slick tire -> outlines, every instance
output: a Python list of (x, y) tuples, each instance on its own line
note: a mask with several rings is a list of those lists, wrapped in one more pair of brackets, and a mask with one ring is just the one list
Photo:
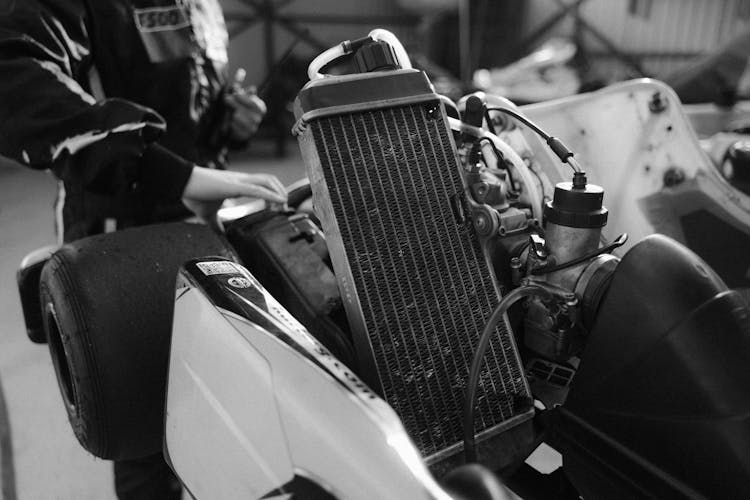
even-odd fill
[(115, 460), (134, 459), (162, 451), (165, 394), (176, 278), (180, 266), (189, 259), (216, 255), (237, 260), (228, 245), (204, 226), (184, 223), (174, 223), (141, 227), (82, 239), (60, 247), (41, 272), (40, 293), (44, 327), (62, 398), (75, 434), (82, 446), (97, 457)]

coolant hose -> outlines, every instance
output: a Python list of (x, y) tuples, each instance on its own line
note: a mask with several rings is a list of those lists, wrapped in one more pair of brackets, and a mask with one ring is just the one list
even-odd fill
[(489, 132), (483, 129), (466, 124), (459, 120), (449, 117), (448, 119), (452, 129), (459, 132), (466, 133), (478, 138), (487, 138), (492, 142), (496, 149), (500, 151), (513, 165), (523, 180), (525, 186), (530, 200), (533, 215), (538, 221), (542, 222), (542, 199), (537, 191), (535, 178), (525, 163), (512, 147), (496, 135)]
[(497, 326), (511, 305), (524, 298), (535, 296), (546, 298), (552, 298), (551, 292), (541, 286), (531, 284), (514, 289), (503, 297), (490, 316), (480, 336), (472, 361), (466, 387), (463, 416), (464, 448), (466, 463), (472, 463), (477, 461), (474, 426), (476, 395), (479, 379), (485, 355)]
[[(338, 58), (352, 51), (351, 43), (346, 41), (329, 48), (314, 58), (308, 67), (308, 77), (311, 81), (322, 78), (324, 75), (320, 73), (321, 69), (328, 64)], [(400, 66), (403, 69), (411, 69), (412, 65), (409, 56), (401, 43), (393, 33), (384, 29), (374, 29), (367, 35), (373, 40), (387, 42), (394, 50)]]
[(399, 64), (402, 69), (412, 69), (412, 65), (409, 56), (398, 38), (391, 32), (387, 30), (378, 28), (369, 32), (368, 36), (377, 41), (383, 41), (389, 44), (394, 50), (398, 59)]
[(346, 54), (344, 43), (340, 43), (332, 47), (331, 47), (315, 57), (308, 67), (308, 77), (311, 81), (322, 78), (324, 76), (319, 72), (325, 65), (338, 58)]

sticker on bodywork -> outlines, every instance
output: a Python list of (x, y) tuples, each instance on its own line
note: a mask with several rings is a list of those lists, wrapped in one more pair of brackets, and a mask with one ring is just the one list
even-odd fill
[(220, 274), (237, 274), (241, 271), (236, 267), (234, 263), (227, 261), (205, 261), (196, 263), (196, 265), (204, 275), (208, 276)]
[(227, 280), (229, 285), (235, 288), (239, 288), (243, 289), (252, 287), (253, 283), (249, 279), (242, 277), (232, 277)]

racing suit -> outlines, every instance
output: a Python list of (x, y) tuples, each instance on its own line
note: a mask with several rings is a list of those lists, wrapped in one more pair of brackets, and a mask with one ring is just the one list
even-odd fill
[[(102, 231), (114, 221), (117, 229), (171, 218), (195, 164), (209, 166), (216, 163), (220, 147), (210, 136), (224, 111), (220, 103), (225, 86), (228, 38), (218, 0), (0, 0), (0, 154), (36, 169), (51, 169), (62, 182), (58, 228), (65, 242)], [(160, 454), (138, 460), (115, 462), (115, 488), (119, 498), (179, 498), (179, 488)]]
[(0, 0), (0, 154), (36, 169), (52, 169), (64, 188), (58, 197), (58, 229), (64, 242), (103, 231), (107, 225), (112, 229), (166, 220), (185, 213), (179, 199), (195, 164), (217, 167), (219, 148), (210, 133), (222, 113), (221, 94), (225, 86), (228, 37), (218, 0)]

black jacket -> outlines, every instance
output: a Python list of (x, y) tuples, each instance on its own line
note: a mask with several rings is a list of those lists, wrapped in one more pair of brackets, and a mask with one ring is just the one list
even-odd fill
[(0, 0), (0, 153), (38, 170), (50, 168), (63, 180), (66, 188), (65, 213), (66, 226), (82, 223), (67, 240), (95, 232), (99, 219), (110, 218), (128, 220), (127, 224), (146, 223), (159, 218), (160, 207), (177, 203), (194, 164), (209, 164), (217, 159), (216, 145), (209, 145), (210, 130), (219, 120), (221, 93), (226, 83), (227, 35), (218, 0)]

